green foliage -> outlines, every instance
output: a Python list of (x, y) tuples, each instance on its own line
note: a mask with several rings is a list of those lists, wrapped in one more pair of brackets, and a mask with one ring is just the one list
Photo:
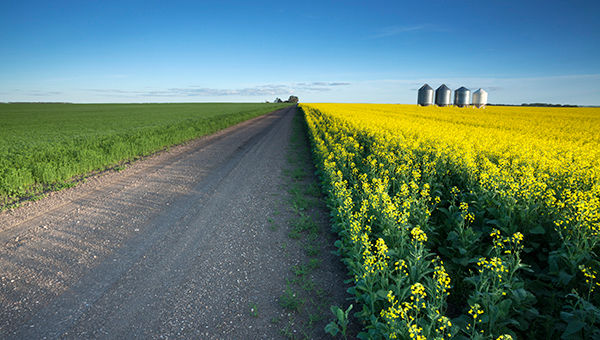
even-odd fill
[(0, 208), (41, 191), (59, 189), (62, 184), (72, 181), (73, 177), (113, 167), (120, 170), (123, 162), (154, 153), (163, 148), (211, 133), (243, 121), (286, 106), (286, 104), (210, 104), (0, 104)]
[(284, 308), (290, 311), (298, 311), (304, 302), (301, 299), (293, 289), (289, 282), (283, 294), (279, 298), (279, 304)]
[(600, 309), (590, 303), (587, 299), (580, 297), (578, 293), (575, 291), (568, 295), (569, 300), (560, 314), (561, 319), (567, 324), (561, 335), (561, 339), (571, 339), (575, 338), (584, 339), (596, 339), (600, 338)]
[(347, 327), (349, 323), (349, 314), (353, 307), (352, 303), (345, 311), (337, 306), (331, 306), (331, 311), (335, 318), (334, 320), (325, 326), (325, 332), (333, 336), (337, 336), (340, 333), (345, 340), (347, 337)]

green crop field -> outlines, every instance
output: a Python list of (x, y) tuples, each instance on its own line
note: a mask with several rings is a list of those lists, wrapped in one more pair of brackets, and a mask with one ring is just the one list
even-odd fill
[(121, 163), (200, 136), (206, 135), (251, 118), (285, 107), (290, 104), (234, 103), (223, 104), (219, 103), (185, 104), (0, 104), (0, 208), (8, 206), (25, 198), (47, 190), (55, 190), (72, 184), (74, 177), (109, 168)]

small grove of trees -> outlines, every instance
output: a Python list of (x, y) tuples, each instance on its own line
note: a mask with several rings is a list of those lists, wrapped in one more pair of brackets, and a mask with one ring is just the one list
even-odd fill
[(578, 107), (577, 105), (561, 104), (542, 103), (522, 103), (521, 106), (540, 107)]
[(274, 102), (275, 103), (284, 103), (282, 102), (289, 103), (298, 103), (299, 100), (297, 96), (295, 96), (291, 95), (286, 101), (282, 101), (280, 98), (276, 98)]
[(523, 103), (519, 105), (511, 104), (493, 104), (489, 103), (486, 105), (491, 106), (513, 106), (534, 107), (579, 107), (578, 105), (562, 104), (541, 103)]

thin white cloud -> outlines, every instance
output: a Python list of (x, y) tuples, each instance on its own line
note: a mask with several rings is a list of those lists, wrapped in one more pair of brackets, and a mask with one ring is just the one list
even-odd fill
[(9, 94), (16, 94), (25, 96), (38, 97), (43, 97), (60, 95), (64, 92), (51, 90), (29, 89), (13, 89), (15, 90), (8, 91), (4, 91), (0, 92), (0, 94), (4, 95)]
[(296, 83), (297, 86), (303, 86), (307, 87), (316, 86), (343, 86), (350, 85), (350, 83), (346, 82), (314, 82), (310, 83)]
[(383, 27), (377, 32), (370, 36), (370, 38), (375, 39), (396, 36), (407, 33), (422, 31), (442, 31), (434, 26), (429, 24), (419, 24), (415, 25), (398, 26), (398, 25)]
[(213, 97), (236, 96), (272, 96), (292, 94), (299, 91), (306, 92), (317, 92), (330, 91), (332, 87), (337, 87), (350, 85), (350, 83), (344, 82), (311, 82), (309, 83), (275, 84), (268, 84), (242, 88), (212, 88), (197, 86), (150, 90), (134, 90), (112, 89), (87, 89), (86, 91), (92, 92), (108, 96), (112, 96), (116, 95), (120, 96), (125, 95), (135, 97)]

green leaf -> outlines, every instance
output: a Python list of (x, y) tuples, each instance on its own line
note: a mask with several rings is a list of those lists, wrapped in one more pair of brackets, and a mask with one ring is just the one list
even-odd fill
[(378, 290), (376, 294), (377, 294), (378, 297), (385, 299), (387, 299), (387, 297), (388, 291), (386, 291), (382, 289), (381, 289), (379, 290)]
[(566, 286), (574, 277), (573, 275), (569, 274), (562, 270), (559, 272), (558, 278), (560, 283)]
[(438, 250), (438, 252), (442, 255), (449, 257), (453, 254), (452, 253), (448, 248), (444, 247), (439, 247)]
[(361, 333), (357, 334), (357, 338), (363, 340), (361, 339), (368, 340), (372, 339), (372, 338), (368, 333), (364, 332), (359, 332)]
[(330, 323), (326, 325), (324, 329), (326, 333), (331, 334), (329, 335), (336, 336), (339, 332), (339, 328), (336, 323), (332, 322), (330, 322)]
[(524, 289), (522, 288), (518, 288), (520, 289), (516, 289), (512, 290), (513, 299), (518, 303), (520, 303), (529, 297), (530, 294)]
[(514, 321), (516, 324), (516, 326), (519, 330), (524, 331), (528, 329), (530, 325), (528, 321), (524, 319), (521, 319), (517, 321), (515, 319)]
[(450, 231), (447, 236), (447, 240), (450, 241), (454, 241), (458, 239), (458, 233), (454, 231)]
[(486, 220), (485, 223), (489, 225), (498, 226), (501, 224), (496, 220), (494, 219), (489, 219), (491, 220)]
[(343, 310), (339, 309), (341, 308), (336, 307), (336, 311), (335, 311), (337, 319), (341, 322), (345, 319), (345, 316)]
[(469, 259), (465, 257), (462, 257), (457, 259), (453, 262), (459, 263), (459, 264), (464, 267), (468, 265), (471, 262), (470, 259)]
[(529, 233), (532, 234), (542, 235), (546, 233), (546, 230), (541, 225), (537, 225), (537, 226), (529, 230)]
[(343, 244), (341, 240), (337, 240), (334, 242), (334, 246), (339, 249), (343, 247)]
[(451, 214), (448, 209), (442, 207), (438, 207), (437, 210), (441, 212), (447, 217), (449, 217)]
[(561, 337), (561, 338), (565, 339), (567, 338), (571, 338), (573, 334), (577, 333), (577, 332), (581, 331), (586, 324), (583, 322), (579, 320), (572, 320), (567, 326)]
[(512, 305), (512, 300), (508, 299), (502, 301), (497, 305), (498, 307), (498, 313), (503, 316), (505, 316), (509, 314), (509, 310), (511, 305)]

